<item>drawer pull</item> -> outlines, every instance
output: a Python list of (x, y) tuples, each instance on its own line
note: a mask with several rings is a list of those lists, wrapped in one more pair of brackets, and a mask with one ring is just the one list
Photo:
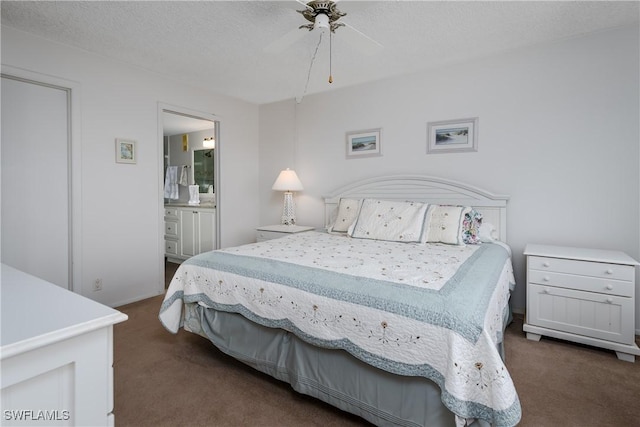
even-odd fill
[(549, 262), (544, 262), (543, 265), (543, 267), (548, 267), (546, 268), (550, 267), (550, 266)]
[(613, 270), (611, 269), (607, 269), (606, 272), (606, 274), (610, 275), (613, 274)]
[(543, 280), (547, 282), (550, 281), (550, 277), (549, 276), (545, 276), (544, 275)]
[(550, 289), (548, 288), (544, 288), (543, 291), (543, 293), (548, 294), (550, 293)]
[(606, 286), (607, 291), (608, 290), (613, 290), (613, 285), (609, 284)]
[(609, 305), (610, 304), (613, 302), (612, 298), (607, 298), (606, 301)]

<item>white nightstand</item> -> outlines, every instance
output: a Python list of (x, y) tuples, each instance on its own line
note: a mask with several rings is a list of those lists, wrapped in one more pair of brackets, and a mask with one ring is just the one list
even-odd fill
[(603, 250), (528, 244), (524, 252), (527, 258), (527, 305), (526, 318), (523, 327), (528, 339), (538, 341), (542, 335), (615, 350), (619, 359), (634, 362), (636, 355), (640, 355), (640, 350), (635, 342), (635, 267), (640, 264), (623, 252)]
[(310, 231), (315, 229), (315, 227), (308, 226), (292, 225), (270, 225), (268, 226), (261, 226), (256, 229), (256, 241), (259, 242), (267, 240), (275, 239), (283, 237), (291, 234), (305, 232)]

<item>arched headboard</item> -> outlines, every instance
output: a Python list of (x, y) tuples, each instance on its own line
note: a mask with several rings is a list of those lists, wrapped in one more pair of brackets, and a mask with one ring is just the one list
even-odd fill
[(366, 179), (339, 188), (324, 197), (325, 203), (325, 226), (329, 225), (335, 220), (337, 206), (341, 198), (359, 199), (368, 198), (401, 201), (413, 201), (434, 204), (471, 206), (483, 215), (483, 223), (489, 223), (494, 225), (498, 234), (497, 239), (506, 242), (506, 206), (510, 196), (494, 194), (471, 185), (436, 177), (417, 175), (392, 175)]

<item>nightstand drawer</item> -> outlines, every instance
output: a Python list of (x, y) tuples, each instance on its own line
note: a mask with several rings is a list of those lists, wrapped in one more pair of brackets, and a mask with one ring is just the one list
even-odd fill
[(599, 293), (604, 294), (628, 297), (632, 297), (634, 293), (634, 283), (630, 281), (624, 281), (594, 277), (552, 272), (536, 270), (529, 270), (528, 275), (528, 282), (546, 286), (566, 288)]
[(286, 233), (270, 231), (269, 231), (260, 230), (256, 231), (256, 241), (259, 242), (283, 237), (287, 235)]
[(589, 276), (615, 280), (634, 281), (635, 270), (634, 266), (575, 260), (544, 257), (530, 256), (528, 259), (528, 268), (534, 270)]
[(555, 330), (606, 340), (623, 343), (633, 343), (634, 338), (633, 309), (633, 298), (628, 298), (580, 291), (533, 284), (528, 284), (529, 308), (527, 314), (529, 324), (549, 328)]

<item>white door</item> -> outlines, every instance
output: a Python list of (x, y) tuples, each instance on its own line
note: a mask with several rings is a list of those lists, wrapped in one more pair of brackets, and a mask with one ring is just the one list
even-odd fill
[(65, 89), (11, 78), (3, 76), (1, 90), (1, 244), (1, 259), (4, 263), (65, 288), (71, 288), (70, 244), (69, 115), (69, 91)]

